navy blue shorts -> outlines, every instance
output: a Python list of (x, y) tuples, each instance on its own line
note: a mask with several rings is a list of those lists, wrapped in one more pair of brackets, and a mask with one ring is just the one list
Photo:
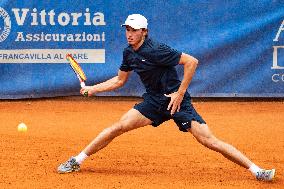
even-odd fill
[(143, 96), (144, 100), (140, 103), (135, 105), (134, 109), (138, 110), (144, 116), (152, 121), (152, 126), (156, 127), (168, 120), (173, 119), (178, 127), (180, 131), (187, 132), (187, 130), (191, 128), (191, 123), (192, 121), (196, 121), (200, 123), (201, 124), (206, 124), (206, 123), (203, 119), (196, 111), (191, 103), (191, 99), (189, 94), (187, 92), (181, 104), (181, 108), (180, 108), (179, 112), (175, 112), (172, 116), (170, 113), (171, 112), (167, 110), (167, 107), (170, 101), (170, 98), (160, 95), (151, 95), (147, 93), (146, 92)]

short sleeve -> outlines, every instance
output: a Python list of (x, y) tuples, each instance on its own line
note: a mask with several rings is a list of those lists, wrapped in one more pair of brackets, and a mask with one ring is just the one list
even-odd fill
[(126, 50), (124, 50), (123, 53), (123, 57), (122, 64), (120, 66), (120, 70), (122, 71), (129, 72), (127, 71), (132, 71), (133, 70), (130, 66), (127, 60), (127, 58), (128, 54)]
[(176, 50), (164, 44), (160, 44), (157, 49), (157, 52), (155, 54), (155, 63), (156, 61), (159, 65), (166, 66), (175, 66), (179, 64), (180, 59), (182, 52)]

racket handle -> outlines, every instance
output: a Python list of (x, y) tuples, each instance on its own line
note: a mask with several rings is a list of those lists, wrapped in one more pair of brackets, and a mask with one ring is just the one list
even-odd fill
[(80, 84), (81, 88), (85, 87), (85, 83), (84, 80), (82, 80), (78, 74), (76, 74), (80, 82)]
[(86, 87), (85, 82), (80, 82), (80, 84), (81, 88), (85, 87), (85, 85)]
[(85, 91), (83, 95), (84, 97), (88, 97), (88, 91)]

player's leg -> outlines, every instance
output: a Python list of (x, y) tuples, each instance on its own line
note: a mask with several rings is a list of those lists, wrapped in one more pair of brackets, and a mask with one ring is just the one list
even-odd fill
[(243, 167), (248, 169), (255, 175), (257, 179), (262, 180), (271, 181), (274, 177), (275, 173), (275, 169), (267, 170), (261, 169), (253, 163), (243, 154), (233, 146), (221, 140), (214, 136), (205, 122), (202, 118), (196, 111), (192, 105), (189, 97), (183, 98), (180, 111), (175, 113), (173, 116), (174, 121), (180, 129), (180, 130), (185, 132), (187, 131), (191, 132), (198, 142), (199, 142), (210, 149), (220, 153), (225, 157), (235, 163)]
[(210, 149), (220, 153), (225, 157), (243, 167), (248, 169), (252, 164), (252, 162), (238, 150), (230, 144), (226, 143), (219, 139), (214, 136), (207, 125), (205, 124), (201, 124), (195, 121), (192, 121), (191, 126), (189, 130), (193, 135), (199, 143)]
[(245, 168), (250, 170), (259, 180), (271, 181), (274, 177), (275, 173), (275, 169), (269, 170), (267, 170), (261, 169), (257, 166), (242, 153), (237, 149), (233, 146), (219, 139), (213, 135), (209, 128), (206, 124), (201, 124), (195, 121), (192, 121), (191, 126), (192, 127), (187, 130), (191, 132), (198, 142), (210, 149), (220, 153), (225, 157), (235, 163)]
[(141, 114), (138, 110), (134, 109), (130, 109), (127, 113), (123, 115), (119, 121), (115, 123), (110, 127), (105, 129), (82, 151), (89, 156), (95, 153), (105, 147), (116, 137), (122, 134), (131, 130), (139, 128), (144, 126), (149, 125), (153, 122), (152, 121)]
[(97, 152), (105, 147), (116, 137), (126, 132), (148, 125), (152, 123), (152, 121), (141, 114), (138, 110), (134, 109), (132, 109), (122, 116), (120, 120), (108, 128), (104, 129), (88, 146), (79, 154), (75, 157), (71, 157), (69, 160), (62, 164), (58, 167), (58, 172), (61, 173), (66, 173), (80, 170), (80, 164), (89, 156)]

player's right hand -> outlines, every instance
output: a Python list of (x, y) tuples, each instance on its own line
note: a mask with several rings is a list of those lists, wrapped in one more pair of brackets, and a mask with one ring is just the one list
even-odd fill
[(91, 95), (95, 94), (95, 91), (93, 86), (84, 86), (86, 87), (82, 87), (80, 91), (80, 92), (83, 96), (88, 97), (93, 96)]

